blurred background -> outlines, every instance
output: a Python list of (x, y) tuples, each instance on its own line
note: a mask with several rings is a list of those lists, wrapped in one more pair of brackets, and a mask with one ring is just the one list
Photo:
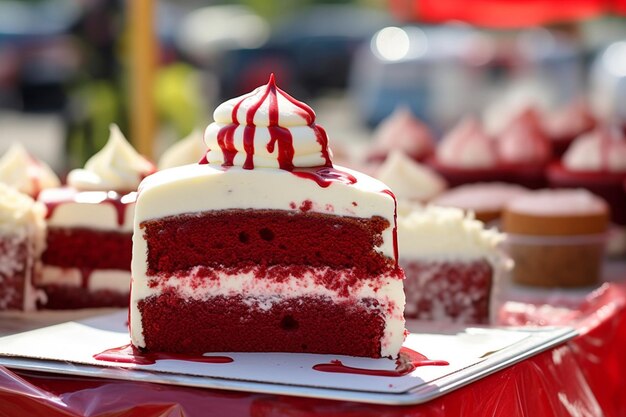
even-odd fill
[[(144, 97), (145, 103), (154, 103), (157, 127), (149, 149), (142, 149), (155, 161), (168, 146), (211, 121), (213, 108), (224, 99), (237, 96), (267, 82), (269, 72), (275, 72), (280, 87), (313, 107), (339, 150), (344, 143), (368, 144), (378, 124), (400, 106), (408, 108), (440, 138), (466, 114), (481, 115), (487, 125), (497, 125), (516, 109), (529, 103), (545, 113), (576, 103), (583, 103), (595, 117), (622, 128), (626, 125), (626, 2), (587, 0), (563, 1), (511, 1), (475, 0), (470, 7), (462, 0), (389, 0), (321, 1), (307, 0), (177, 1), (155, 0), (148, 5), (154, 12), (154, 32), (157, 42), (153, 95)], [(134, 111), (129, 104), (129, 58), (133, 20), (127, 0), (0, 0), (0, 155), (16, 140), (62, 174), (82, 164), (106, 142), (109, 124), (115, 121), (133, 144), (137, 140), (130, 134)]]

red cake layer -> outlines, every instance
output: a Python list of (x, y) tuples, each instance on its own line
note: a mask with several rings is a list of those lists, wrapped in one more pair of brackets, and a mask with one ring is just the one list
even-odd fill
[(44, 264), (62, 267), (69, 267), (99, 269), (109, 269), (130, 270), (132, 251), (132, 233), (127, 233), (112, 231), (103, 231), (81, 228), (49, 228), (47, 236), (47, 246), (42, 258)]
[(406, 299), (405, 318), (475, 324), (485, 324), (489, 323), (490, 301), (493, 282), (493, 268), (488, 261), (483, 259), (468, 262), (458, 261), (412, 261), (401, 262), (406, 278), (404, 284)]
[(236, 209), (175, 216), (142, 222), (140, 226), (143, 230), (148, 249), (148, 275), (186, 271), (199, 265), (211, 268), (238, 267), (252, 263), (266, 266), (277, 265), (303, 265), (346, 269), (357, 267), (367, 276), (377, 275), (394, 266), (394, 261), (377, 252), (374, 248), (382, 244), (382, 232), (390, 226), (386, 219), (376, 216), (369, 219), (354, 218), (307, 212), (296, 212), (276, 210), (244, 210)]
[(305, 297), (286, 299), (276, 302), (267, 310), (252, 308), (240, 297), (216, 297), (203, 301), (182, 298), (171, 291), (161, 295), (148, 298), (139, 302), (139, 309), (142, 315), (143, 331), (147, 350), (176, 353), (199, 354), (207, 352), (284, 352), (334, 354), (369, 357), (380, 357), (381, 346), (380, 342), (384, 329), (384, 318), (376, 307), (377, 300), (363, 300), (363, 304), (337, 303), (327, 298)]
[(34, 261), (28, 259), (30, 251), (28, 241), (14, 236), (0, 235), (0, 310), (21, 310), (24, 306), (24, 295), (26, 282), (30, 273), (29, 269), (32, 265)]
[(104, 307), (127, 307), (129, 304), (129, 292), (123, 293), (110, 290), (103, 290), (91, 291), (84, 287), (78, 287), (63, 285), (44, 285), (39, 288), (44, 290), (48, 299), (45, 304), (40, 303), (37, 307), (56, 310), (63, 309), (97, 308)]

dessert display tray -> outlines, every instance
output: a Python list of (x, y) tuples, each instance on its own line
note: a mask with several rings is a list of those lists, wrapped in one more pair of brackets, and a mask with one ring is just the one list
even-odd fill
[[(407, 322), (407, 328), (411, 331), (403, 346), (404, 351), (416, 351), (437, 365), (418, 366), (412, 371), (405, 374), (396, 372), (396, 360), (360, 358), (336, 355), (269, 353), (210, 353), (207, 357), (217, 356), (228, 359), (222, 363), (209, 363), (192, 361), (185, 358), (159, 358), (150, 362), (112, 362), (95, 359), (94, 355), (128, 345), (127, 311), (115, 313), (46, 327), (0, 338), (0, 365), (15, 369), (92, 377), (117, 379), (219, 389), (397, 405), (423, 403), (481, 378), (570, 339), (576, 335), (576, 330), (567, 327), (517, 328), (442, 327), (420, 322)], [(343, 372), (327, 372), (340, 367)]]

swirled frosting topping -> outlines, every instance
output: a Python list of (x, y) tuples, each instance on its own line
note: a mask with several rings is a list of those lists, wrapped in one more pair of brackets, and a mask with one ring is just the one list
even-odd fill
[(69, 172), (67, 180), (69, 185), (81, 191), (128, 191), (135, 190), (143, 178), (155, 171), (154, 165), (135, 151), (131, 144), (127, 141), (117, 125), (113, 124), (110, 127), (110, 135), (106, 145), (86, 162), (84, 169), (76, 169)]
[(602, 171), (619, 173), (626, 172), (626, 140), (619, 130), (612, 128), (600, 127), (589, 133), (582, 135), (572, 143), (563, 157), (563, 165), (570, 170), (575, 171)]
[(60, 185), (59, 179), (50, 167), (45, 163), (35, 158), (19, 143), (14, 143), (0, 160), (0, 182), (4, 183), (15, 188), (21, 192), (29, 195), (32, 197), (36, 197), (42, 189), (57, 187)]
[(332, 166), (328, 145), (328, 139), (324, 129), (315, 123), (315, 112), (308, 106), (295, 99), (277, 87), (272, 73), (267, 85), (259, 87), (250, 93), (227, 101), (218, 106), (214, 113), (215, 122), (209, 125), (205, 132), (205, 142), (209, 149), (206, 156), (206, 161), (211, 164), (219, 164), (223, 166), (240, 166), (247, 170), (256, 167), (278, 168), (290, 171), (297, 168)]

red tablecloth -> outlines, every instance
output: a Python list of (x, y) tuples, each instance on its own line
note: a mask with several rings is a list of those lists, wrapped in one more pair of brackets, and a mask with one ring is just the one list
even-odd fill
[(519, 303), (513, 308), (503, 307), (501, 319), (504, 323), (531, 325), (568, 324), (577, 326), (581, 334), (574, 340), (533, 357), (426, 404), (411, 406), (386, 406), (293, 397), (177, 387), (155, 384), (81, 378), (13, 371), (0, 367), (0, 416), (99, 416), (103, 417), (130, 416), (154, 417), (175, 416), (287, 416), (291, 417), (320, 415), (342, 417), (371, 416), (397, 417), (404, 416), (542, 416), (600, 416), (615, 417), (626, 416), (626, 394), (624, 378), (626, 374), (626, 284), (612, 283), (603, 286), (574, 308), (556, 310), (528, 305), (520, 309)]

